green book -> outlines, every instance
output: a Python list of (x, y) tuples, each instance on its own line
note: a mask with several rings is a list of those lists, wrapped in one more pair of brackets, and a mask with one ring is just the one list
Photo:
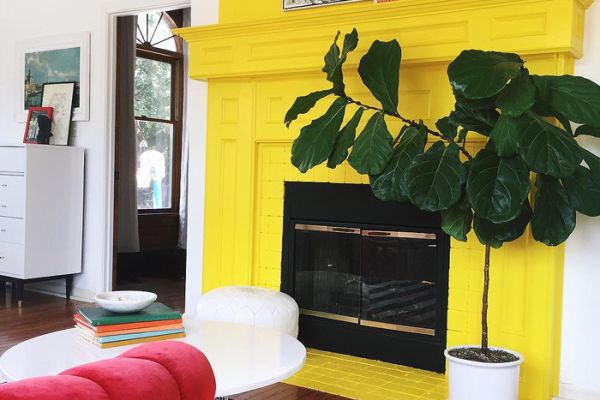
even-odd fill
[(156, 302), (146, 308), (138, 312), (129, 314), (115, 313), (99, 307), (80, 308), (78, 311), (80, 315), (86, 319), (91, 325), (96, 326), (112, 325), (130, 323), (167, 320), (181, 319), (182, 314), (161, 303)]

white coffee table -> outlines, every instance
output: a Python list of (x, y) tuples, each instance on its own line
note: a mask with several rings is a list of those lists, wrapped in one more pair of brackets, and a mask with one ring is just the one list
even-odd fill
[[(216, 396), (228, 396), (263, 387), (282, 381), (301, 369), (306, 357), (306, 349), (297, 339), (270, 329), (224, 322), (200, 321), (185, 321), (187, 337), (179, 340), (186, 342), (200, 349), (207, 357), (214, 371), (216, 379)], [(74, 329), (68, 329), (36, 337), (13, 346), (0, 357), (0, 375), (4, 375), (9, 382), (38, 376), (55, 375), (64, 370), (82, 364), (115, 357), (133, 346), (128, 346), (106, 349), (97, 348), (78, 337)]]

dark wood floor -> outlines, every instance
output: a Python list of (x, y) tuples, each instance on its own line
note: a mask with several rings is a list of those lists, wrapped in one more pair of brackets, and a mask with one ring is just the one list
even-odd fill
[[(88, 304), (75, 301), (66, 301), (60, 298), (26, 291), (22, 307), (18, 308), (16, 302), (12, 299), (10, 285), (4, 293), (0, 284), (0, 354), (15, 344), (33, 337), (72, 326), (72, 316), (79, 306)], [(261, 389), (231, 397), (236, 400), (343, 400), (345, 398), (294, 386), (280, 383)], [(183, 311), (184, 295), (184, 281), (166, 281), (158, 279), (146, 281), (124, 285), (121, 288), (156, 290), (159, 295), (159, 300), (178, 310)]]

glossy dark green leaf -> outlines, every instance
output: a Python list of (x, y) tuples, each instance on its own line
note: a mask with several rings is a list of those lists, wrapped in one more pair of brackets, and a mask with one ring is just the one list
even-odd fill
[(533, 215), (531, 223), (532, 228), (532, 232), (534, 239), (549, 246), (555, 246), (561, 244), (568, 238), (575, 228), (576, 224), (576, 211), (569, 201), (565, 190), (561, 185), (559, 179), (545, 175), (538, 175), (536, 182), (537, 189)]
[(443, 142), (437, 141), (424, 153), (416, 156), (405, 174), (409, 197), (412, 203), (419, 208), (426, 211), (435, 212), (449, 208), (460, 199), (466, 177), (466, 171), (459, 159), (459, 148), (453, 144), (445, 146)]
[(519, 215), (512, 220), (504, 223), (496, 224), (475, 214), (473, 225), (474, 230), (479, 240), (483, 245), (488, 244), (495, 248), (501, 247), (503, 243), (513, 241), (521, 237), (530, 221), (532, 213), (531, 208), (527, 200), (521, 205)]
[(519, 120), (521, 131), (519, 146), (519, 154), (527, 164), (529, 168), (535, 172), (550, 175), (556, 177), (564, 177), (572, 174), (577, 166), (582, 162), (582, 153), (580, 147), (574, 139), (563, 130), (534, 115), (530, 115), (524, 114)]
[(358, 34), (355, 28), (351, 33), (345, 35), (342, 50), (340, 51), (337, 41), (341, 32), (337, 33), (333, 43), (330, 47), (324, 58), (325, 64), (322, 70), (327, 74), (327, 80), (333, 83), (333, 92), (338, 95), (344, 95), (345, 87), (343, 80), (343, 74), (342, 67), (347, 58), (347, 54), (355, 49), (358, 43)]
[(348, 161), (353, 168), (358, 172), (362, 174), (376, 175), (381, 173), (392, 157), (392, 137), (387, 128), (383, 114), (380, 111), (371, 117), (363, 130), (356, 140), (351, 151)]
[(529, 170), (524, 162), (519, 157), (507, 158), (500, 157), (490, 150), (484, 149), (479, 152), (471, 163), (467, 181), (467, 192), (470, 203), (478, 216), (496, 223), (503, 223), (514, 219), (519, 213), (523, 202), (527, 197), (531, 186), (529, 178)]
[(600, 127), (595, 127), (588, 125), (582, 125), (577, 128), (575, 132), (575, 136), (585, 135), (600, 138)]
[(348, 149), (353, 145), (356, 134), (356, 130), (365, 108), (360, 107), (340, 132), (335, 141), (334, 147), (328, 159), (327, 164), (328, 168), (334, 168), (345, 160), (348, 155)]
[(497, 94), (504, 89), (510, 80), (516, 78), (519, 74), (524, 61), (516, 54), (476, 50), (465, 50), (448, 66), (448, 74), (452, 87), (464, 95), (467, 99), (479, 99), (491, 97)]
[(326, 160), (330, 154), (332, 150), (344, 116), (346, 101), (342, 98), (337, 98), (324, 115), (314, 120), (308, 125), (302, 128), (298, 137), (292, 144), (292, 164), (298, 168), (303, 173)]
[(472, 209), (470, 207), (466, 195), (463, 195), (463, 199), (448, 209), (441, 211), (441, 225), (443, 231), (455, 239), (460, 241), (467, 242), (467, 235), (470, 231), (472, 227), (473, 215)]
[(443, 136), (447, 138), (454, 139), (457, 135), (457, 126), (451, 123), (450, 118), (448, 117), (443, 117), (436, 122), (436, 126), (439, 131)]
[(501, 110), (503, 115), (518, 117), (531, 108), (535, 102), (535, 98), (536, 88), (531, 82), (527, 69), (523, 69), (520, 74), (507, 85), (497, 98), (496, 103)]
[(595, 184), (600, 186), (600, 158), (594, 154), (585, 149), (581, 149), (583, 150), (583, 158), (590, 168), (592, 180), (596, 183)]
[(342, 50), (342, 54), (346, 55), (350, 52), (356, 49), (359, 40), (358, 37), (358, 33), (355, 27), (351, 32), (351, 33), (345, 35)]
[(494, 149), (499, 156), (506, 157), (511, 157), (516, 154), (519, 146), (520, 128), (518, 120), (512, 117), (502, 114), (495, 125), (490, 134), (490, 138), (494, 145)]
[(359, 64), (358, 71), (363, 82), (371, 92), (376, 99), (381, 103), (384, 110), (390, 113), (397, 113), (398, 101), (399, 79), (399, 72), (401, 56), (401, 47), (395, 39), (388, 42), (374, 41), (368, 51), (361, 59)]
[(600, 186), (596, 184), (592, 178), (592, 174), (590, 170), (580, 165), (573, 174), (567, 177), (563, 178), (563, 184), (571, 204), (576, 208), (576, 210), (586, 215), (594, 217), (600, 216)]
[(400, 139), (399, 145), (395, 148), (392, 158), (380, 175), (370, 175), (370, 181), (372, 190), (376, 197), (385, 201), (403, 201), (407, 200), (407, 190), (405, 178), (405, 173), (415, 156), (423, 152), (427, 138), (427, 132), (423, 129), (418, 129), (411, 126), (404, 130)]
[(469, 99), (464, 96), (461, 92), (453, 89), (453, 94), (455, 98), (456, 102), (460, 103), (463, 107), (474, 111), (492, 109), (496, 109), (496, 103), (497, 95), (491, 97), (479, 99)]
[(594, 126), (598, 125), (600, 121), (600, 86), (586, 78), (569, 75), (561, 76), (533, 76), (533, 82), (542, 96), (552, 107), (569, 120), (577, 123), (586, 124)]
[(306, 113), (312, 109), (319, 100), (334, 92), (331, 88), (327, 90), (317, 91), (304, 96), (301, 96), (296, 99), (293, 104), (287, 112), (285, 116), (285, 124), (288, 128), (292, 121), (296, 120), (300, 114)]
[(451, 112), (449, 119), (449, 123), (453, 125), (461, 126), (467, 130), (479, 133), (488, 136), (495, 125), (499, 117), (499, 113), (494, 109), (470, 109), (460, 102), (455, 103), (455, 110)]

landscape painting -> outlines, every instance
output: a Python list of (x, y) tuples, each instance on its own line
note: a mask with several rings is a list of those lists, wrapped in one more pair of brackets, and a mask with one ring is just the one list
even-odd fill
[(303, 8), (327, 5), (338, 3), (345, 3), (357, 1), (362, 1), (360, 0), (283, 0), (283, 10), (291, 10)]
[(24, 84), (24, 108), (37, 107), (41, 105), (42, 99), (42, 88), (45, 83), (75, 82), (75, 95), (73, 99), (73, 107), (79, 107), (80, 91), (81, 51), (80, 47), (69, 48), (30, 52), (24, 53), (24, 75), (25, 79)]

